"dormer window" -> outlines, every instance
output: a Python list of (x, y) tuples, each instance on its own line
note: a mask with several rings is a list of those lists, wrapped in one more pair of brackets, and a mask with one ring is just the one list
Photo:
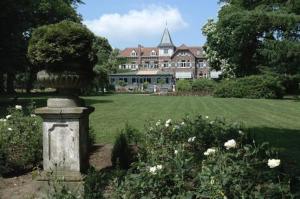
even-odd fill
[(153, 50), (152, 49), (151, 56), (156, 56), (156, 52), (157, 51)]
[(168, 49), (166, 47), (164, 50), (164, 54), (168, 54)]
[(136, 51), (134, 49), (131, 53), (132, 58), (133, 57), (136, 57), (137, 55)]

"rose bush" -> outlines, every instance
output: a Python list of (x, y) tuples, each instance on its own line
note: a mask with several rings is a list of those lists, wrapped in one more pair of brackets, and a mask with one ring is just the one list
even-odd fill
[(279, 161), (277, 153), (266, 144), (256, 144), (246, 133), (241, 124), (235, 123), (229, 123), (222, 119), (211, 120), (208, 116), (205, 117), (199, 116), (194, 118), (185, 118), (184, 121), (174, 121), (170, 119), (165, 121), (161, 120), (153, 122), (140, 140), (138, 154), (138, 160), (131, 164), (130, 168), (124, 176), (116, 178), (114, 181), (112, 198), (213, 198), (292, 198), (288, 176), (282, 172), (281, 164), (285, 163)]
[(34, 166), (39, 163), (42, 159), (42, 138), (41, 119), (35, 115), (31, 113), (32, 108), (24, 108), (20, 105), (16, 105), (15, 107), (9, 108), (7, 110), (9, 114), (4, 118), (0, 119), (0, 176), (7, 173), (29, 168)]

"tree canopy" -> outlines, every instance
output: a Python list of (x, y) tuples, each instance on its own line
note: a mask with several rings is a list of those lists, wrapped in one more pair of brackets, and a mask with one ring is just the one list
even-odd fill
[(225, 68), (225, 71), (230, 71), (236, 76), (242, 76), (260, 73), (263, 68), (267, 68), (277, 73), (292, 74), (300, 73), (300, 0), (221, 0), (220, 3), (224, 4), (219, 12), (218, 19), (216, 22), (210, 20), (203, 28), (203, 32), (207, 37), (206, 52), (212, 67), (216, 69)]
[(34, 28), (43, 25), (56, 23), (65, 20), (80, 22), (81, 18), (76, 12), (75, 8), (79, 3), (83, 3), (80, 0), (20, 0), (16, 1), (10, 0), (1, 0), (0, 3), (1, 10), (0, 15), (0, 79), (0, 92), (3, 92), (3, 74), (7, 72), (7, 91), (10, 92), (13, 90), (13, 81), (14, 73), (18, 71), (28, 71), (30, 68), (26, 56), (28, 41)]

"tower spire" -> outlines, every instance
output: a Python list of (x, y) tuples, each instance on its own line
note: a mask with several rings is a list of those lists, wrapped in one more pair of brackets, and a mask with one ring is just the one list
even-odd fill
[(168, 25), (166, 20), (166, 26), (164, 32), (162, 36), (161, 41), (158, 47), (175, 47), (172, 41), (167, 25)]

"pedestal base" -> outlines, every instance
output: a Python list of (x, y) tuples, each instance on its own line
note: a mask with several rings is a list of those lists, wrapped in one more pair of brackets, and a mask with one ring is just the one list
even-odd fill
[(79, 107), (57, 108), (44, 107), (36, 109), (35, 113), (43, 118), (43, 163), (44, 171), (49, 172), (57, 171), (65, 174), (65, 175), (76, 172), (80, 173), (84, 171), (88, 168), (88, 148), (87, 144), (89, 127), (89, 114), (95, 109), (91, 107)]

